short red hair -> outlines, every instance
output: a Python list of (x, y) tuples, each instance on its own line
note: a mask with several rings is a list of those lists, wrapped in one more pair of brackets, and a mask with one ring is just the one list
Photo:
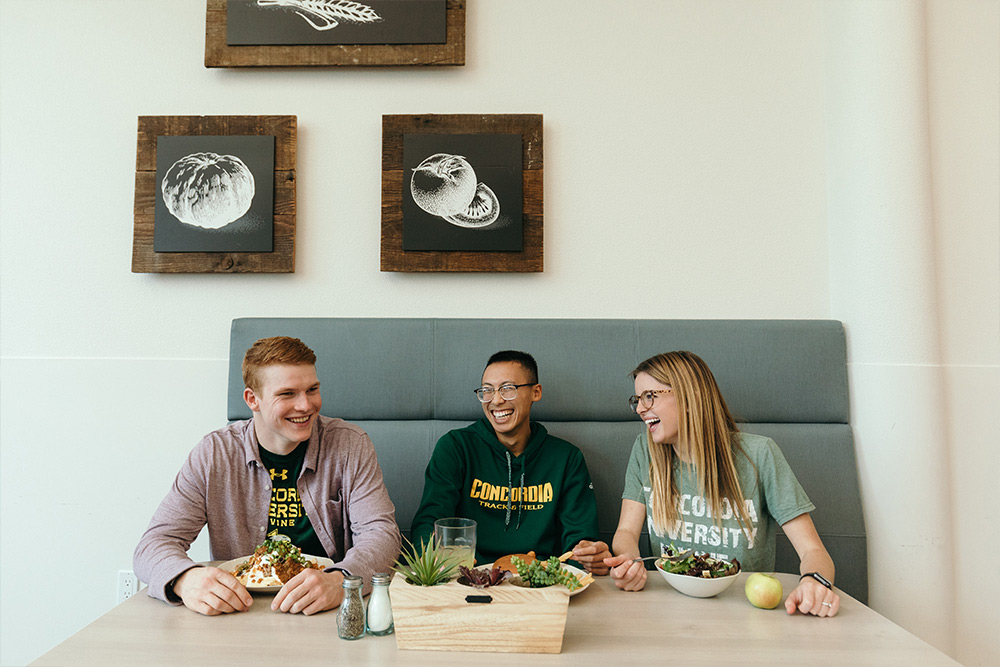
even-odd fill
[(295, 365), (300, 364), (316, 365), (316, 354), (299, 339), (285, 336), (274, 337), (259, 339), (247, 350), (242, 363), (242, 375), (245, 386), (249, 388), (255, 393), (259, 393), (260, 387), (260, 370), (268, 365), (283, 364)]

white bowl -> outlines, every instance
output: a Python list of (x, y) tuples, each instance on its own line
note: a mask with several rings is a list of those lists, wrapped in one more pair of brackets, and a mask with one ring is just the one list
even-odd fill
[(661, 568), (662, 558), (656, 562), (656, 569), (671, 586), (680, 592), (691, 597), (706, 598), (715, 596), (726, 590), (738, 578), (739, 572), (725, 577), (709, 578), (696, 577), (683, 574), (668, 573)]

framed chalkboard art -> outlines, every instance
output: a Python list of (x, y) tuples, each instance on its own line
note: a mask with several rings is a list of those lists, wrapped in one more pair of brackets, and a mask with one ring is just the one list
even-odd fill
[(543, 271), (543, 171), (542, 116), (534, 114), (499, 114), (491, 115), (383, 115), (382, 218), (381, 270), (407, 272), (539, 272)]
[(196, 273), (294, 272), (296, 116), (141, 116), (138, 121), (132, 272)]
[(428, 66), (465, 65), (465, 0), (207, 0), (205, 67), (313, 67)]

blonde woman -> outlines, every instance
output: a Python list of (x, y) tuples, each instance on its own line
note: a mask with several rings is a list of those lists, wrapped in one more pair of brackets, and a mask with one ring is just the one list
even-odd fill
[(643, 562), (632, 562), (639, 554), (639, 539), (644, 523), (648, 523), (654, 554), (672, 545), (728, 560), (737, 559), (746, 571), (774, 571), (776, 532), (779, 524), (800, 558), (801, 580), (785, 601), (786, 610), (825, 617), (836, 615), (840, 598), (833, 589), (834, 565), (814, 527), (810, 513), (814, 508), (773, 440), (762, 436), (740, 433), (709, 368), (701, 358), (688, 351), (661, 354), (644, 361), (632, 373), (636, 393), (628, 403), (646, 425), (646, 433), (638, 435), (628, 464), (620, 518), (611, 548), (615, 555), (605, 561), (617, 587), (630, 592), (643, 589), (647, 575)]

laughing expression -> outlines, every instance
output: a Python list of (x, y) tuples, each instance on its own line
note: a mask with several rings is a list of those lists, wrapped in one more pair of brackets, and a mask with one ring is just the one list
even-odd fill
[(643, 392), (652, 390), (662, 392), (655, 394), (654, 402), (650, 408), (646, 408), (641, 402), (637, 407), (637, 414), (644, 422), (649, 430), (652, 441), (658, 444), (676, 444), (679, 430), (678, 423), (678, 410), (676, 398), (669, 386), (658, 381), (648, 374), (640, 372), (635, 376), (635, 394), (640, 396)]
[[(492, 401), (482, 404), (485, 415), (490, 422), (498, 438), (513, 454), (518, 455), (524, 450), (530, 437), (530, 412), (532, 404), (541, 398), (541, 384), (519, 387), (516, 397), (512, 400), (504, 400), (498, 392), (494, 392)], [(520, 385), (532, 382), (533, 378), (521, 364), (511, 361), (490, 364), (483, 373), (482, 386), (497, 388), (506, 384)]]
[(255, 432), (261, 446), (275, 454), (287, 454), (294, 450), (297, 445), (310, 437), (322, 405), (320, 386), (314, 366), (306, 364), (289, 365), (285, 364), (274, 364), (262, 368), (259, 373), (261, 380), (259, 394), (246, 387), (244, 395), (247, 404), (253, 412)]

